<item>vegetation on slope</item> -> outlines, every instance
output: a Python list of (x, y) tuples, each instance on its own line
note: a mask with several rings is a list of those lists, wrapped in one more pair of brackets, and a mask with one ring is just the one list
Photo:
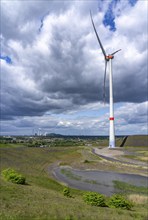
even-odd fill
[[(14, 184), (3, 180), (2, 176), (0, 177), (1, 183), (1, 206), (0, 219), (10, 220), (28, 220), (41, 219), (51, 220), (55, 219), (60, 220), (76, 219), (83, 220), (104, 220), (109, 218), (112, 220), (125, 220), (123, 219), (131, 220), (135, 219), (139, 220), (146, 219), (147, 215), (146, 203), (136, 204), (133, 211), (125, 210), (117, 210), (109, 208), (98, 207), (90, 206), (84, 202), (82, 196), (84, 192), (78, 190), (70, 189), (72, 197), (67, 197), (63, 195), (63, 190), (65, 187), (53, 179), (49, 169), (56, 165), (62, 161), (70, 164), (77, 163), (83, 163), (83, 165), (91, 166), (91, 163), (84, 163), (85, 159), (88, 159), (89, 153), (86, 158), (80, 154), (85, 148), (80, 146), (70, 147), (56, 147), (38, 148), (20, 147), (12, 148), (7, 146), (0, 149), (1, 155), (1, 171), (10, 167), (25, 176), (27, 181), (27, 185)], [(96, 155), (95, 160), (97, 161)]]

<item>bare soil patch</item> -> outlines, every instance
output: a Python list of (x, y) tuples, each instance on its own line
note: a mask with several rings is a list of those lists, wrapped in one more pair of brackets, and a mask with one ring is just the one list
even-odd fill
[(100, 149), (98, 148), (94, 148), (94, 152), (99, 155), (100, 155), (113, 158), (116, 159), (120, 156), (124, 155), (124, 153), (121, 149), (120, 151), (119, 148), (112, 149), (108, 148), (104, 148)]

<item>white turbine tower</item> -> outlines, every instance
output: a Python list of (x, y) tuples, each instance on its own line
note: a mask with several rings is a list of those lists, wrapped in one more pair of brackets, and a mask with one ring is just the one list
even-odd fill
[(110, 118), (109, 116), (110, 123), (109, 140), (109, 148), (115, 148), (115, 138), (114, 121), (114, 114), (113, 97), (113, 88), (112, 71), (112, 59), (114, 58), (114, 54), (121, 50), (121, 49), (118, 50), (112, 53), (113, 54), (106, 55), (106, 53), (103, 47), (99, 37), (96, 30), (92, 17), (91, 12), (90, 10), (90, 15), (93, 27), (98, 41), (101, 48), (102, 52), (104, 56), (105, 61), (105, 65), (104, 82), (104, 90), (103, 94), (104, 100), (105, 102), (105, 84), (106, 78), (107, 62), (109, 65), (109, 93), (110, 99), (109, 97), (110, 102), (109, 100), (110, 106)]

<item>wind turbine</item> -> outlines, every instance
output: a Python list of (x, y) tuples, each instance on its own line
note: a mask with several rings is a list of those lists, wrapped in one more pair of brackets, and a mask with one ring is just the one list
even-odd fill
[(93, 27), (98, 41), (105, 59), (105, 64), (104, 81), (103, 91), (104, 103), (105, 101), (105, 85), (106, 79), (107, 63), (109, 66), (109, 93), (110, 113), (110, 118), (109, 116), (110, 123), (109, 140), (109, 148), (115, 148), (115, 137), (114, 120), (114, 113), (113, 96), (113, 88), (112, 71), (112, 61), (114, 57), (115, 54), (121, 50), (121, 49), (118, 50), (110, 54), (106, 55), (106, 53), (101, 42), (95, 27), (91, 12), (90, 10), (90, 15)]

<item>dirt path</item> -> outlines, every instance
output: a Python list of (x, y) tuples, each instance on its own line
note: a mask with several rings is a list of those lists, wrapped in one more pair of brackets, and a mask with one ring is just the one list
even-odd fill
[(100, 155), (107, 157), (109, 157), (115, 159), (116, 159), (120, 156), (124, 155), (124, 152), (120, 150), (117, 148), (117, 149), (103, 148), (102, 149), (94, 148), (94, 153)]
[(107, 160), (112, 161), (119, 162), (123, 164), (130, 164), (142, 166), (147, 167), (147, 163), (132, 159), (121, 157), (125, 155), (125, 152), (121, 150), (118, 148), (111, 149), (109, 148), (93, 148), (92, 152), (97, 155)]

